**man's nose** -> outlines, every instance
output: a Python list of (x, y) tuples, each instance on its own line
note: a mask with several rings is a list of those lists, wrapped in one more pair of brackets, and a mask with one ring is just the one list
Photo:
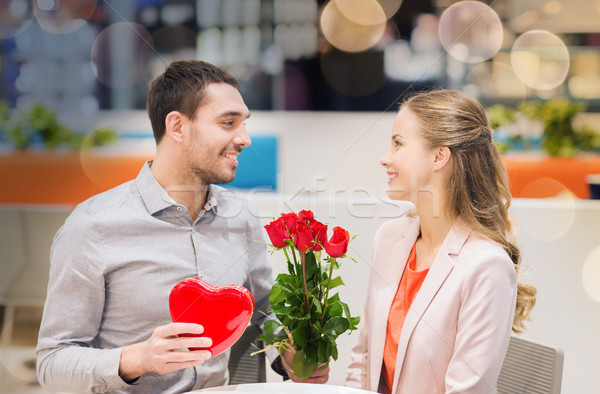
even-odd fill
[(235, 132), (234, 142), (236, 145), (240, 145), (243, 147), (247, 147), (251, 145), (251, 139), (247, 130), (246, 126), (242, 124)]

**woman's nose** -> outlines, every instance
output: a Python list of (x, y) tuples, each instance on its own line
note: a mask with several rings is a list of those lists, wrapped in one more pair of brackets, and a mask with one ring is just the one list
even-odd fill
[(387, 152), (381, 157), (380, 161), (380, 165), (386, 167), (388, 166), (390, 161), (389, 158), (389, 152)]

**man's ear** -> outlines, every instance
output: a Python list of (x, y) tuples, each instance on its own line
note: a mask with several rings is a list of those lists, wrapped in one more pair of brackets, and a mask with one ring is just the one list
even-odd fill
[(436, 170), (440, 170), (447, 166), (448, 164), (451, 160), (451, 152), (449, 148), (447, 147), (440, 147), (435, 149), (435, 155), (433, 165), (433, 169)]
[(178, 111), (172, 111), (168, 113), (165, 119), (165, 133), (167, 137), (172, 139), (178, 142), (182, 143), (184, 139), (184, 133), (186, 126), (186, 122), (187, 118), (183, 114)]

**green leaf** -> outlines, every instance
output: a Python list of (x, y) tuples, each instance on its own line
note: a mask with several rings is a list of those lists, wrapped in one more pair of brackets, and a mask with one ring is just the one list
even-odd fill
[(320, 299), (311, 294), (310, 296), (312, 301), (312, 304), (315, 310), (315, 313), (319, 315), (319, 317), (322, 313), (322, 307)]
[(342, 305), (338, 302), (339, 303), (335, 303), (332, 305), (328, 306), (327, 311), (327, 317), (342, 316), (343, 312), (343, 310)]
[(279, 331), (274, 338), (273, 343), (278, 342), (280, 342), (287, 338), (287, 333), (283, 329)]
[(301, 320), (296, 327), (293, 332), (293, 336), (295, 343), (297, 343), (299, 347), (304, 348), (307, 343), (309, 335), (309, 320)]
[(270, 319), (271, 320), (267, 320), (264, 324), (264, 334), (265, 338), (269, 339), (272, 338), (274, 333), (276, 329), (280, 327), (280, 323), (276, 320)]
[(349, 321), (345, 318), (340, 316), (335, 316), (337, 317), (333, 317), (326, 322), (323, 328), (323, 332), (338, 336), (339, 335), (348, 329), (349, 325)]
[(286, 300), (288, 293), (281, 287), (275, 284), (272, 288), (269, 296), (269, 300), (271, 304), (277, 304), (285, 300)]
[(328, 361), (331, 356), (332, 348), (331, 343), (324, 339), (320, 339), (318, 343), (318, 363), (324, 363)]
[(304, 350), (298, 350), (295, 355), (292, 364), (292, 369), (294, 374), (302, 380), (307, 380), (313, 373), (318, 364), (316, 363), (310, 363), (306, 360)]
[(274, 313), (278, 315), (288, 316), (289, 317), (293, 317), (293, 313), (292, 313), (295, 308), (293, 307), (289, 307), (282, 304), (272, 304), (270, 310)]
[(295, 272), (293, 264), (288, 260), (287, 263), (288, 269), (288, 273), (289, 271), (290, 275), (295, 275)]
[(340, 301), (339, 294), (340, 293), (336, 293), (327, 300), (327, 302), (330, 306), (331, 305), (335, 303)]
[[(339, 276), (334, 278), (333, 278), (330, 283), (329, 288), (332, 289), (339, 286), (345, 285), (341, 277)], [(323, 285), (327, 285), (328, 281), (324, 280), (322, 283)]]
[(335, 360), (337, 360), (338, 356), (338, 352), (337, 345), (334, 341), (331, 345), (332, 345), (332, 350), (331, 357)]
[(306, 267), (306, 273), (307, 279), (313, 278), (318, 271), (318, 266), (313, 252), (310, 252), (306, 253), (305, 261)]
[(348, 305), (345, 303), (340, 301), (340, 303), (339, 303), (342, 307), (344, 311), (346, 318), (351, 318), (351, 317)]
[(296, 279), (294, 275), (284, 274), (283, 273), (278, 275), (275, 282), (279, 282), (284, 286), (290, 286), (293, 290), (296, 286)]
[(318, 343), (314, 342), (316, 343), (311, 343), (307, 345), (304, 349), (305, 355), (305, 357), (308, 363), (318, 365)]

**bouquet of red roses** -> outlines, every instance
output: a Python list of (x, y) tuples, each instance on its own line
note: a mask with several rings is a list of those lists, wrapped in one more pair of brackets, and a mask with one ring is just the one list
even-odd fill
[[(345, 257), (350, 240), (348, 231), (340, 227), (334, 227), (332, 236), (327, 239), (327, 225), (315, 220), (313, 212), (304, 210), (297, 213), (287, 213), (265, 226), (267, 232), (275, 251), (282, 250), (287, 260), (288, 273), (283, 273), (278, 275), (270, 293), (271, 312), (275, 314), (279, 321), (270, 320), (265, 323), (265, 333), (260, 339), (269, 345), (277, 347), (282, 355), (285, 350), (294, 354), (291, 368), (298, 377), (304, 380), (311, 376), (317, 366), (328, 363), (330, 358), (336, 360), (338, 356), (336, 338), (344, 332), (356, 329), (361, 317), (352, 317), (347, 304), (341, 301), (338, 293), (330, 295), (330, 290), (343, 285), (341, 276), (334, 276), (334, 270), (339, 269), (339, 263), (337, 259)], [(323, 249), (327, 255), (323, 255)]]

